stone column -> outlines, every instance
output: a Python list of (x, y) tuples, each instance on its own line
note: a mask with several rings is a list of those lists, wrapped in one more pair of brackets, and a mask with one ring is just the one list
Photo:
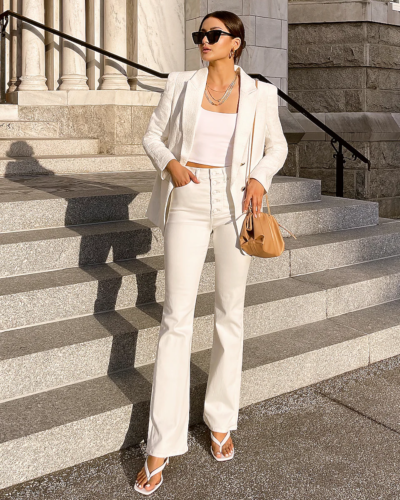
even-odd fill
[[(127, 41), (126, 18), (126, 0), (104, 0), (104, 49), (125, 58), (127, 57)], [(127, 80), (127, 76), (126, 65), (112, 58), (104, 57), (104, 70), (100, 87), (101, 90), (118, 89), (131, 90)]]
[[(57, 90), (59, 86), (60, 66), (60, 57), (61, 47), (60, 49), (61, 37), (50, 32), (45, 32), (45, 72), (47, 79), (47, 83), (49, 90)], [(60, 30), (60, 2), (56, 2), (53, 0), (45, 0), (45, 24), (55, 29)]]
[[(5, 68), (4, 66), (5, 75), (4, 75), (6, 87), (5, 92), (14, 91), (16, 87), (14, 82), (11, 81), (13, 69), (13, 49), (15, 48), (14, 43), (16, 36), (16, 32), (13, 33), (14, 29), (14, 25), (13, 21), (17, 19), (10, 16), (8, 20), (8, 24), (5, 30), (5, 35), (4, 40), (1, 41), (1, 46), (4, 41), (5, 61)], [(12, 0), (0, 0), (0, 6), (1, 12), (8, 10), (13, 10), (10, 4)]]
[[(10, 56), (9, 85), (7, 92), (13, 92), (17, 89), (20, 82), (19, 77), (20, 73), (22, 38), (22, 21), (12, 17), (10, 17), (9, 22), (11, 26), (10, 35), (10, 49), (11, 53)], [(11, 4), (10, 7), (6, 7), (6, 2), (3, 3), (3, 11), (9, 9), (21, 14), (21, 7), (18, 0), (11, 0)]]
[[(135, 7), (128, 15), (129, 28), (128, 33), (129, 53), (128, 58), (136, 62), (160, 72), (185, 71), (185, 0), (139, 0), (135, 0)], [(132, 90), (144, 90), (157, 91), (165, 86), (166, 78), (159, 78), (144, 71), (129, 66), (128, 70), (129, 82)]]
[[(62, 65), (62, 72), (60, 90), (90, 90), (87, 84), (86, 69), (86, 48), (63, 38)], [(62, 2), (62, 31), (70, 35), (85, 41), (85, 0), (69, 0)]]
[[(20, 78), (21, 82), (17, 91), (34, 90), (48, 90), (46, 83), (45, 70), (45, 58), (44, 35), (44, 30), (35, 27), (27, 23), (22, 23), (22, 74)], [(44, 0), (23, 0), (22, 5), (22, 15), (44, 24)]]
[[(101, 0), (86, 0), (87, 38), (87, 42), (98, 47), (103, 47), (103, 37), (104, 35), (101, 28), (103, 19), (102, 18)], [(86, 53), (87, 69), (88, 83), (90, 90), (98, 90), (100, 81), (102, 64), (104, 57), (103, 55), (93, 50), (87, 49)]]

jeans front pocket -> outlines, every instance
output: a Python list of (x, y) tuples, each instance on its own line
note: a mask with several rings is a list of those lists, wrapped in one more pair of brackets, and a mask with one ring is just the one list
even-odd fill
[(189, 193), (191, 192), (190, 185), (195, 183), (190, 180), (188, 183), (181, 186), (174, 186), (171, 192), (171, 200), (170, 211), (174, 212), (176, 210), (186, 209), (184, 208), (188, 206), (192, 197)]
[[(189, 166), (185, 166), (185, 168), (189, 170), (193, 173), (195, 174), (196, 169), (194, 168), (196, 167)], [(188, 183), (181, 186), (174, 186), (175, 189), (175, 187), (181, 189), (179, 188), (184, 188), (186, 186), (191, 183), (194, 184), (194, 183), (191, 178)]]
[(191, 179), (188, 183), (181, 186), (174, 186), (174, 188), (179, 188), (179, 189), (187, 186), (191, 183), (193, 183), (193, 182)]

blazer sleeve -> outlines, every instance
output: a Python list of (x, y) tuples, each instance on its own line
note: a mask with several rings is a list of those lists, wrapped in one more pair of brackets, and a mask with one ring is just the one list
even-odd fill
[(170, 160), (175, 159), (175, 157), (165, 144), (165, 141), (169, 138), (172, 99), (174, 91), (176, 79), (179, 72), (171, 72), (168, 76), (164, 90), (157, 106), (152, 113), (148, 126), (142, 140), (142, 144), (146, 153), (163, 180), (170, 174), (166, 168)]
[(250, 173), (250, 178), (256, 178), (264, 187), (266, 193), (272, 182), (273, 177), (283, 166), (288, 154), (288, 145), (283, 132), (279, 116), (278, 95), (278, 90), (275, 85), (267, 84), (270, 88), (270, 93), (267, 98), (270, 100), (270, 106), (268, 107), (266, 136), (264, 150), (264, 156), (252, 170)]

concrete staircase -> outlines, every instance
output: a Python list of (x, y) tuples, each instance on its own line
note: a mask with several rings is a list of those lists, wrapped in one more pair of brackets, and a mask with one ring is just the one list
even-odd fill
[[(97, 154), (97, 140), (58, 138), (58, 123), (0, 122), (0, 370), (0, 490), (146, 440), (154, 360), (164, 297), (163, 239), (160, 230), (144, 217), (156, 173), (146, 155), (112, 156)], [(378, 218), (378, 203), (322, 196), (319, 180), (275, 176), (269, 195), (271, 210), (279, 222), (294, 232), (298, 239), (286, 238), (286, 250), (276, 259), (252, 259), (248, 280), (245, 309), (245, 331), (241, 407), (294, 390), (399, 354), (400, 344), (400, 221)], [(209, 249), (202, 273), (195, 313), (191, 375), (191, 403), (190, 424), (201, 423), (213, 330), (214, 282), (214, 258), (211, 234)]]

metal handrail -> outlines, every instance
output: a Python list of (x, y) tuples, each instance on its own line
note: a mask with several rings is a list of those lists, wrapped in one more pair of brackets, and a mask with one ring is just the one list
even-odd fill
[[(47, 26), (32, 19), (28, 18), (10, 10), (7, 10), (0, 14), (0, 23), (2, 35), (1, 42), (1, 102), (6, 102), (5, 97), (5, 47), (4, 38), (9, 16), (14, 17), (32, 25), (78, 44), (106, 56), (145, 72), (153, 75), (159, 78), (168, 78), (169, 73), (162, 73), (125, 58), (67, 34), (63, 32)], [(358, 158), (368, 165), (368, 171), (371, 167), (371, 162), (367, 158), (344, 139), (335, 132), (280, 89), (278, 87), (278, 95), (310, 120), (326, 133), (332, 137), (331, 144), (336, 152), (333, 156), (336, 158), (336, 196), (343, 197), (343, 190), (344, 164), (346, 161), (343, 152), (343, 147), (350, 151), (354, 157), (349, 158), (354, 161)], [(272, 84), (267, 78), (260, 74), (253, 73), (248, 75), (264, 82)], [(336, 149), (335, 143), (338, 143), (339, 149)]]

